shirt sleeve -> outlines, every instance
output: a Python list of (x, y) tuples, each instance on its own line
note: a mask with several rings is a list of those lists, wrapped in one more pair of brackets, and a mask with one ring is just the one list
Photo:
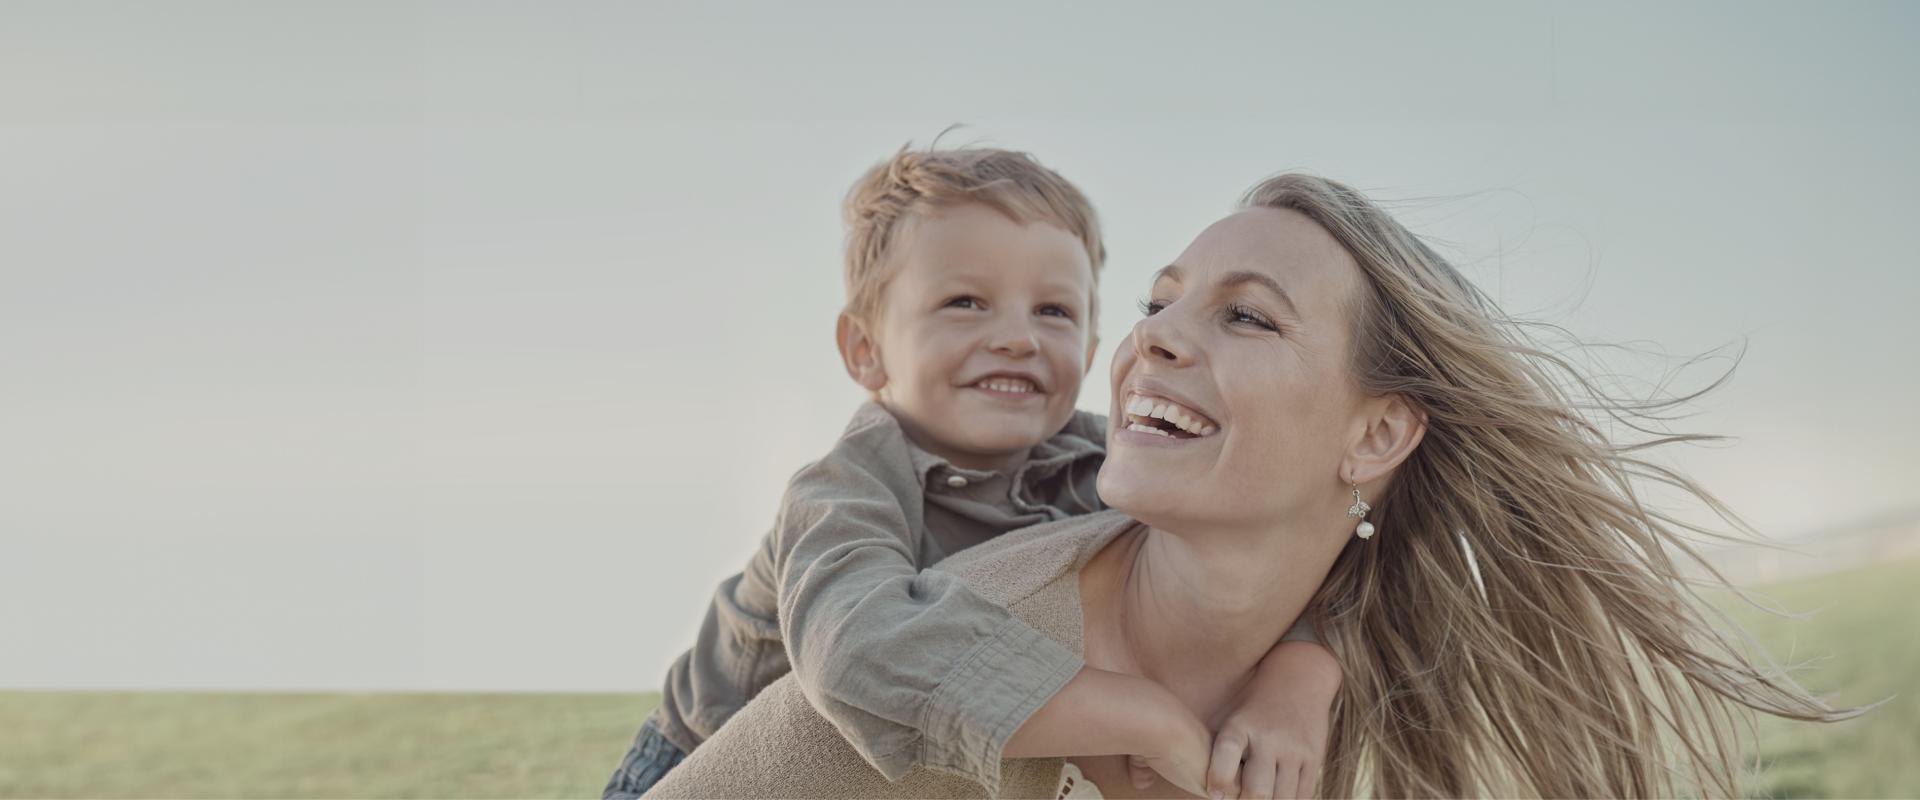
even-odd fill
[(893, 781), (918, 766), (971, 778), (997, 794), (1001, 753), (1013, 732), (1080, 670), (1081, 658), (967, 587), (951, 573), (920, 570), (916, 557), (922, 509), (920, 482), (904, 456), (843, 441), (828, 457), (799, 472), (790, 483), (776, 528), (779, 622), (794, 676), (809, 703), (841, 733), (865, 761)]

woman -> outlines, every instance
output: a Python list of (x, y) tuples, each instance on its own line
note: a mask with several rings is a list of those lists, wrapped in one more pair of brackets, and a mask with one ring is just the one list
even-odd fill
[[(1673, 562), (1686, 526), (1639, 504), (1635, 481), (1667, 484), (1720, 507), (1690, 480), (1638, 458), (1639, 449), (1688, 437), (1616, 444), (1576, 408), (1596, 408), (1628, 423), (1660, 410), (1600, 398), (1563, 360), (1529, 346), (1488, 300), (1423, 243), (1352, 189), (1324, 179), (1288, 174), (1257, 185), (1240, 211), (1213, 225), (1154, 280), (1143, 318), (1115, 353), (1109, 455), (1098, 488), (1115, 512), (1041, 526), (970, 550), (943, 565), (1062, 644), (1081, 648), (1088, 665), (1162, 682), (1186, 707), (1169, 725), (1204, 740), (1214, 719), (1297, 615), (1307, 613), (1345, 668), (1323, 775), (1242, 776), (1245, 794), (1426, 795), (1669, 796), (1683, 791), (1735, 796), (1740, 763), (1731, 725), (1738, 706), (1806, 720), (1840, 716), (1767, 668), (1756, 665), (1711, 625)], [(1134, 794), (1123, 755), (1101, 755), (1096, 728), (1069, 769), (1053, 759), (1006, 759), (1001, 787), (982, 787), (928, 770), (891, 785), (863, 765), (787, 681), (773, 686), (655, 788), (654, 796), (933, 796), (1086, 792), (1088, 780), (1109, 798)], [(1153, 765), (1192, 790), (1193, 749), (1168, 748)], [(1173, 403), (1184, 431), (1142, 412)], [(1142, 793), (1165, 796), (1176, 788), (1162, 783)]]

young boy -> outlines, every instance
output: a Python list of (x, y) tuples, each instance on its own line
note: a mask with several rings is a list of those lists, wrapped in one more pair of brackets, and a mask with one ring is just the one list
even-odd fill
[[(1079, 657), (939, 571), (922, 571), (948, 556), (1016, 528), (1103, 509), (1094, 487), (1107, 430), (1104, 417), (1074, 410), (1077, 394), (1094, 352), (1095, 289), (1105, 253), (1094, 210), (1075, 187), (1025, 154), (987, 148), (900, 153), (866, 173), (845, 202), (847, 302), (835, 334), (847, 373), (872, 395), (828, 454), (791, 478), (776, 523), (745, 570), (720, 584), (693, 647), (670, 668), (660, 706), (642, 727), (604, 792), (607, 799), (639, 796), (768, 684), (792, 670), (811, 704), (881, 773), (896, 780), (916, 766), (961, 774), (997, 792), (999, 763), (1016, 731), (1027, 756), (1071, 746), (1059, 740), (1091, 703), (1123, 703), (1148, 680), (1087, 669)], [(1338, 673), (1330, 654), (1312, 641), (1278, 644), (1212, 750), (1214, 792), (1266, 789), (1275, 774), (1317, 768)], [(1168, 743), (1166, 730), (1141, 730), (1135, 780), (1145, 786), (1148, 764), (1167, 772), (1181, 746), (1189, 773), (1204, 769), (1207, 743)], [(1238, 784), (1244, 748), (1248, 779)], [(1250, 732), (1228, 743), (1227, 729)]]

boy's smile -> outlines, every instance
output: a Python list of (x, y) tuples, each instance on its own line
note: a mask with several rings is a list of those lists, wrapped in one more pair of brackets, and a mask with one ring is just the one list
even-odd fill
[(1049, 223), (1022, 224), (985, 205), (970, 204), (925, 211), (899, 232), (903, 240), (898, 265), (886, 289), (872, 340), (885, 382), (877, 390), (915, 444), (959, 466), (975, 469), (1004, 469), (1018, 462), (1030, 448), (1058, 432), (1071, 416), (1094, 343), (1087, 321), (1093, 286), (1093, 271), (1082, 241)]
[(965, 384), (966, 387), (987, 393), (989, 396), (1012, 401), (1038, 400), (1044, 396), (1044, 389), (1037, 375), (1021, 372), (1003, 370), (991, 373), (975, 381)]

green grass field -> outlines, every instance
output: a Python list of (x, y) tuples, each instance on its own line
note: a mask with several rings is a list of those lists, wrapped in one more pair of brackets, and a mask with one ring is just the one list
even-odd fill
[(231, 798), (596, 797), (655, 698), (650, 695), (59, 693), (0, 692), (0, 797)]
[(1891, 698), (1862, 718), (1829, 724), (1794, 723), (1769, 717), (1759, 720), (1758, 777), (1751, 788), (1757, 795), (1780, 797), (1920, 797), (1920, 620), (1915, 588), (1920, 585), (1920, 560), (1910, 560), (1767, 586), (1761, 593), (1787, 610), (1814, 612), (1809, 619), (1784, 619), (1742, 606), (1729, 606), (1733, 616), (1752, 632), (1783, 662), (1801, 664), (1794, 673), (1803, 685), (1836, 705), (1864, 705)]
[[(595, 797), (654, 698), (647, 695), (57, 693), (0, 692), (0, 797), (284, 798)], [(1920, 633), (1912, 587), (1920, 583), (1920, 561), (1909, 561), (1768, 587), (1765, 594), (1791, 609), (1825, 608), (1812, 621), (1792, 621), (1743, 612), (1737, 615), (1784, 659), (1831, 657), (1799, 672), (1804, 683), (1839, 703), (1858, 704), (1898, 694), (1866, 718), (1827, 726), (1762, 721), (1755, 795), (1785, 797), (1920, 797)]]

